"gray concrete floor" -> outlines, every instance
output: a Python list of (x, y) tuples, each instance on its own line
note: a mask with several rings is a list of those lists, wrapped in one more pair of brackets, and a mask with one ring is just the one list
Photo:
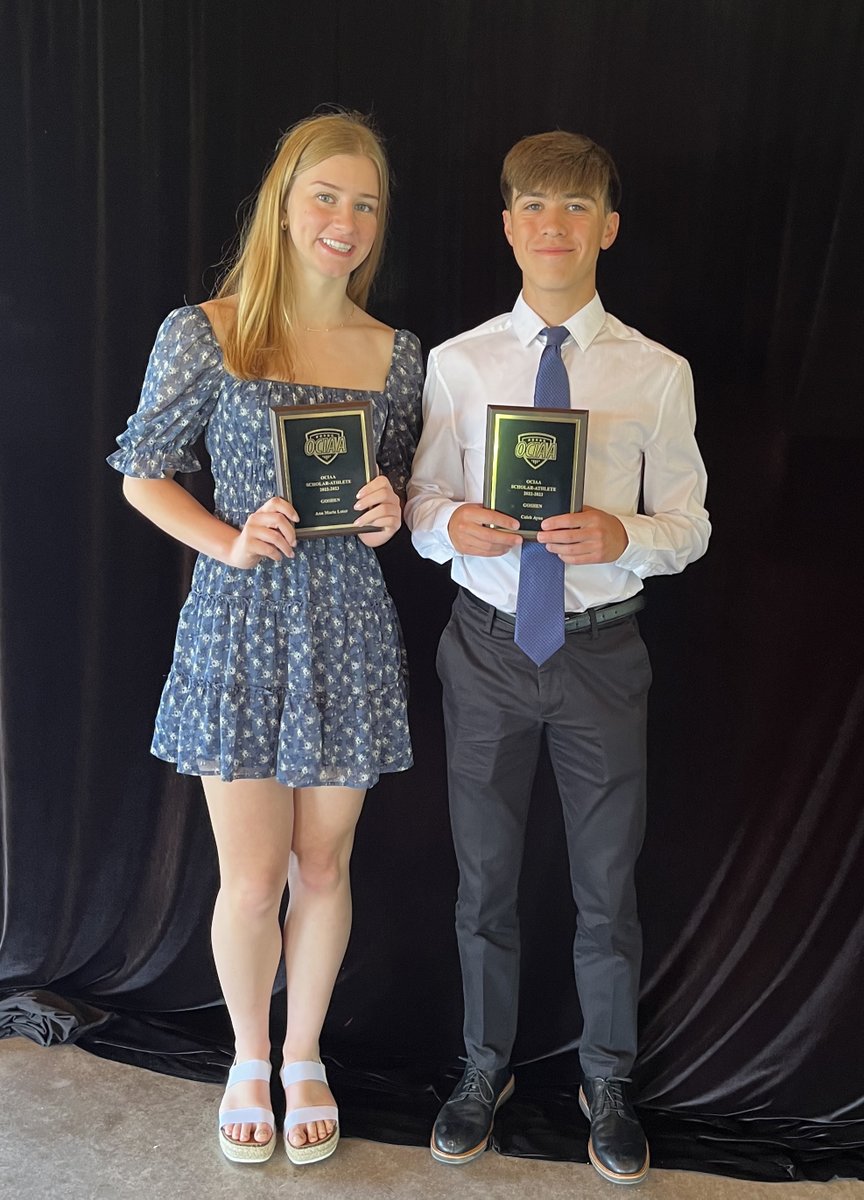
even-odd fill
[(226, 1162), (218, 1149), (215, 1118), (221, 1093), (211, 1085), (180, 1080), (102, 1060), (68, 1046), (45, 1050), (21, 1039), (0, 1041), (0, 1090), (3, 1100), (0, 1128), (0, 1196), (7, 1200), (218, 1200), (222, 1197), (271, 1198), (278, 1193), (299, 1200), (492, 1200), (521, 1194), (540, 1195), (543, 1200), (610, 1200), (627, 1197), (687, 1200), (864, 1200), (864, 1182), (760, 1184), (694, 1173), (654, 1170), (639, 1188), (621, 1189), (602, 1181), (589, 1166), (510, 1159), (491, 1153), (464, 1169), (435, 1165), (427, 1150), (345, 1139), (328, 1162), (300, 1169), (290, 1166), (280, 1145), (268, 1165), (238, 1166)]

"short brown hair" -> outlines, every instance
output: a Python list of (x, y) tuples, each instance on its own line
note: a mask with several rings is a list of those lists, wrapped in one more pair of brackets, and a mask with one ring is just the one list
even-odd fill
[(620, 202), (621, 186), (617, 168), (609, 153), (586, 136), (560, 130), (524, 137), (512, 147), (504, 159), (501, 178), (501, 190), (505, 205), (509, 209), (515, 196), (536, 191), (570, 194), (583, 192), (594, 196), (603, 201), (607, 212), (617, 211)]

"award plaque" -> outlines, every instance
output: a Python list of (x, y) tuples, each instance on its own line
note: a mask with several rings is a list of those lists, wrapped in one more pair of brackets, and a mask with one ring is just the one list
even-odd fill
[(354, 507), (358, 490), (377, 474), (373, 445), (371, 401), (364, 400), (299, 406), (275, 406), (269, 411), (276, 470), (278, 493), (293, 504), (300, 518), (296, 528), (298, 539), (375, 531), (376, 527), (352, 524), (359, 514)]
[(549, 516), (582, 511), (588, 411), (570, 409), (489, 405), (488, 409), (484, 485), (484, 506), (518, 519), (520, 526), (518, 533), (526, 539), (536, 538), (541, 522)]

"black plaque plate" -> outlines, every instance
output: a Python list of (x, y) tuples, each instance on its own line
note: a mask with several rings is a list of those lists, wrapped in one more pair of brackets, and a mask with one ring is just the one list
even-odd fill
[(519, 534), (527, 539), (536, 538), (541, 522), (549, 516), (582, 511), (588, 414), (586, 410), (490, 405), (488, 409), (484, 485), (484, 506), (517, 519), (520, 523)]
[(293, 504), (300, 518), (296, 530), (298, 538), (353, 534), (374, 531), (375, 526), (354, 526), (358, 514), (354, 507), (358, 490), (377, 474), (373, 445), (371, 401), (365, 400), (298, 406), (277, 406), (269, 409), (278, 492)]

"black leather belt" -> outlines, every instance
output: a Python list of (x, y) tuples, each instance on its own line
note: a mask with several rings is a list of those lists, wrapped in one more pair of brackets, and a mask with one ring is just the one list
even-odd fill
[[(645, 597), (641, 592), (623, 601), (600, 606), (577, 613), (565, 613), (564, 633), (576, 632), (622, 620), (639, 611), (645, 607)], [(474, 605), (480, 608), (485, 612), (494, 615), (494, 619), (511, 628), (515, 628), (515, 616), (505, 611), (499, 610), (476, 596), (467, 589), (461, 587), (462, 594)]]

